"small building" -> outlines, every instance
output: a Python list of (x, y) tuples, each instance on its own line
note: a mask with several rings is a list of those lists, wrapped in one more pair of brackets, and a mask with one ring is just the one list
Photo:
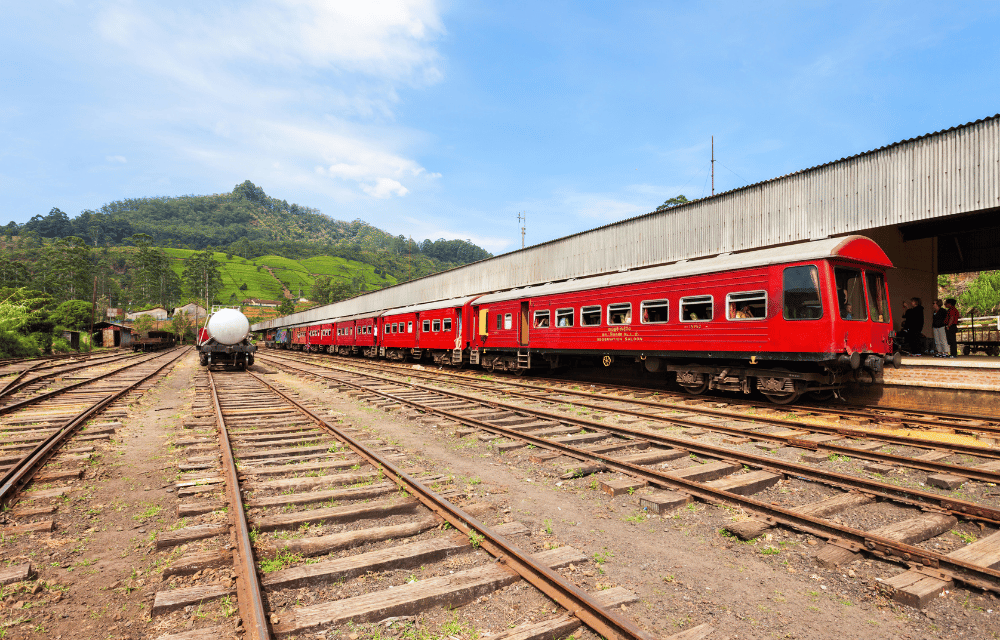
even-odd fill
[(203, 319), (207, 314), (205, 309), (199, 305), (193, 302), (185, 305), (174, 308), (171, 315), (175, 316), (180, 313), (185, 313), (189, 319), (194, 320), (195, 317)]
[(130, 347), (132, 342), (132, 330), (119, 323), (109, 322), (102, 322), (94, 324), (94, 331), (92, 335), (92, 345), (110, 348), (115, 347)]
[(116, 319), (121, 317), (125, 315), (124, 309), (114, 307), (110, 307), (106, 310), (105, 314), (108, 319)]
[(127, 314), (125, 319), (134, 321), (141, 316), (149, 316), (156, 320), (160, 321), (167, 320), (169, 316), (168, 311), (162, 307), (155, 307), (148, 309), (134, 312)]
[(253, 298), (249, 298), (242, 301), (241, 306), (249, 306), (273, 308), (278, 307), (281, 303), (281, 301), (275, 300), (269, 300)]

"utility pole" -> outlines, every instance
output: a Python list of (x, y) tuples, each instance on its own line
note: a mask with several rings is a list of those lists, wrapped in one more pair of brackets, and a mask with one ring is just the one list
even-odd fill
[(714, 135), (712, 135), (711, 140), (711, 193), (714, 197), (714, 161), (715, 163), (714, 154)]
[(97, 283), (98, 277), (95, 273), (94, 280), (93, 290), (92, 297), (92, 311), (89, 331), (88, 335), (88, 339), (92, 349), (93, 335), (93, 328), (95, 320), (96, 308), (96, 299)]
[(518, 217), (518, 221), (522, 224), (521, 229), (522, 249), (526, 248), (525, 247), (525, 236), (526, 226), (525, 228), (526, 220), (526, 213), (522, 212), (519, 212)]

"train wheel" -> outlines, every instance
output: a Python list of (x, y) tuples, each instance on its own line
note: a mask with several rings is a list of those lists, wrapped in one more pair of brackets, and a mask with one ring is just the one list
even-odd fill
[(688, 393), (694, 395), (700, 395), (707, 391), (709, 384), (708, 376), (702, 374), (702, 383), (695, 385), (683, 385), (682, 388)]
[(970, 346), (968, 345), (964, 345), (962, 351), (963, 355), (968, 356), (970, 355), (972, 351)]
[(798, 400), (803, 395), (799, 392), (790, 392), (792, 393), (778, 394), (771, 394), (765, 393), (763, 394), (771, 403), (782, 405), (790, 404)]

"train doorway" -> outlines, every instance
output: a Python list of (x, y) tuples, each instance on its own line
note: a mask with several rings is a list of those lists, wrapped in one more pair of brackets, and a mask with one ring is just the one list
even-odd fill
[(529, 342), (530, 314), (528, 301), (522, 301), (520, 307), (520, 321), (519, 344), (522, 346), (528, 346)]

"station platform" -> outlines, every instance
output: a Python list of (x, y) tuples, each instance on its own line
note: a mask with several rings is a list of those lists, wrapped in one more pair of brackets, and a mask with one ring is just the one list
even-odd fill
[(1000, 414), (1000, 358), (975, 355), (952, 358), (940, 358), (932, 356), (904, 356), (899, 369), (887, 368), (883, 373), (881, 386), (876, 388), (863, 385), (851, 389), (845, 396), (849, 402), (930, 411), (971, 415), (995, 420)]

